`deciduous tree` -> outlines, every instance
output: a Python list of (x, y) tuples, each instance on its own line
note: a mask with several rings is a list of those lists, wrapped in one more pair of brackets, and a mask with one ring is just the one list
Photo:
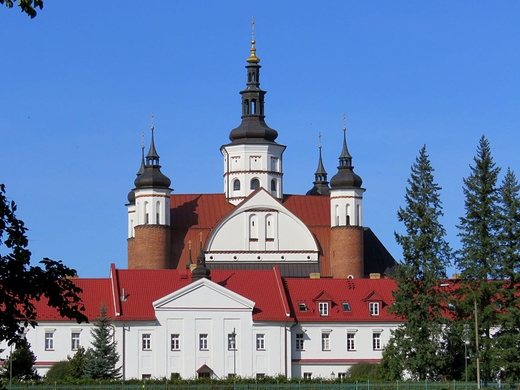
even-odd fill
[(64, 317), (75, 319), (79, 322), (88, 320), (82, 312), (84, 309), (79, 296), (81, 289), (74, 284), (72, 277), (76, 275), (76, 271), (67, 267), (60, 261), (54, 261), (46, 258), (40, 262), (44, 267), (30, 265), (30, 259), (31, 253), (28, 249), (27, 229), (22, 221), (15, 216), (16, 204), (5, 196), (5, 186), (0, 183), (0, 308), (0, 340), (6, 340), (10, 344), (15, 342), (20, 344), (24, 339), (24, 331), (27, 327), (36, 325), (37, 311), (34, 304), (37, 300), (46, 299), (49, 306), (54, 308)]
[[(22, 12), (24, 12), (32, 18), (34, 18), (37, 14), (36, 8), (43, 9), (43, 0), (17, 0), (16, 4), (20, 7)], [(0, 0), (0, 4), (5, 4), (8, 8), (12, 8), (15, 3), (11, 0)]]

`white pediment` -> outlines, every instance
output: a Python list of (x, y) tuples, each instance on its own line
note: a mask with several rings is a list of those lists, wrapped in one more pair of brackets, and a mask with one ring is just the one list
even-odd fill
[(305, 224), (294, 214), (284, 207), (282, 203), (262, 188), (245, 200), (217, 224), (208, 238), (206, 249), (206, 262), (217, 261), (223, 258), (222, 254), (236, 252), (236, 256), (230, 257), (237, 259), (250, 253), (255, 255), (250, 255), (248, 261), (253, 261), (265, 259), (271, 261), (275, 260), (286, 261), (291, 258), (298, 261), (317, 261), (319, 248), (313, 235)]
[(203, 278), (196, 281), (153, 302), (153, 306), (155, 310), (197, 310), (201, 311), (208, 310), (229, 310), (252, 311), (256, 303), (207, 279)]

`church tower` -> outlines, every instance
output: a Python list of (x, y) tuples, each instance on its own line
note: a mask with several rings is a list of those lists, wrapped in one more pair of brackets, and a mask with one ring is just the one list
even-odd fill
[(353, 172), (352, 157), (348, 151), (346, 139), (346, 127), (343, 126), (343, 146), (339, 160), (338, 173), (331, 178), (330, 185), (331, 228), (330, 249), (330, 261), (331, 273), (334, 278), (364, 278), (364, 260), (362, 214), (362, 200), (365, 189), (361, 188), (362, 178)]
[(318, 166), (315, 173), (315, 179), (313, 183), (315, 185), (305, 195), (313, 195), (330, 196), (330, 190), (327, 179), (327, 173), (324, 167), (322, 160), (322, 153), (321, 136), (321, 132), (320, 134), (319, 157)]
[(226, 198), (232, 204), (237, 205), (258, 188), (263, 187), (275, 198), (282, 199), (283, 195), (283, 184), (282, 155), (286, 147), (275, 142), (278, 135), (277, 131), (269, 127), (265, 122), (264, 105), (264, 97), (267, 92), (260, 89), (260, 59), (256, 55), (256, 51), (254, 35), (254, 20), (253, 23), (253, 38), (251, 42), (250, 56), (246, 59), (247, 79), (246, 88), (240, 92), (242, 96), (242, 122), (238, 127), (232, 130), (229, 136), (231, 143), (222, 146), (220, 150), (224, 158), (224, 190)]
[(172, 189), (168, 188), (172, 182), (160, 170), (159, 159), (154, 142), (154, 128), (152, 115), (151, 138), (149, 151), (145, 159), (143, 148), (141, 167), (134, 182), (135, 187), (128, 196), (129, 203), (127, 204), (128, 214), (128, 269), (165, 269), (170, 268), (171, 231), (170, 226), (170, 196)]

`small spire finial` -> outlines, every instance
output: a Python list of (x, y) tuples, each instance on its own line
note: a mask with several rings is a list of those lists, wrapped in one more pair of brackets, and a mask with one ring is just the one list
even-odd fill
[(154, 127), (154, 114), (152, 110), (151, 115), (151, 129), (153, 133)]
[(319, 149), (323, 148), (322, 147), (322, 135), (320, 131), (319, 133), (319, 137), (318, 135), (319, 141)]
[(188, 242), (189, 246), (189, 250), (193, 249), (192, 248), (192, 242), (190, 239)]
[(202, 241), (203, 233), (201, 232), (199, 233), (200, 243), (202, 243)]
[(252, 16), (252, 21), (251, 25), (252, 31), (252, 38), (251, 43), (252, 45), (250, 51), (250, 56), (247, 60), (248, 63), (258, 63), (261, 61), (260, 60), (256, 55), (256, 50), (255, 43), (256, 43), (254, 35), (254, 27), (255, 25), (254, 16)]
[(347, 115), (343, 114), (343, 131), (346, 132), (346, 116)]

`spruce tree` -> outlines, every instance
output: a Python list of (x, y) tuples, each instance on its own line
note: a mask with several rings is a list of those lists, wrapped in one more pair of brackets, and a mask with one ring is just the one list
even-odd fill
[(499, 276), (502, 280), (498, 293), (497, 302), (500, 306), (498, 312), (498, 333), (493, 337), (496, 365), (502, 378), (509, 381), (520, 381), (520, 297), (517, 292), (520, 284), (520, 186), (513, 171), (508, 169), (501, 186), (499, 196), (499, 228), (498, 233), (500, 248), (500, 262), (498, 266)]
[(91, 332), (93, 338), (92, 347), (87, 350), (85, 358), (85, 377), (95, 379), (116, 379), (121, 376), (120, 371), (122, 367), (117, 367), (119, 356), (116, 349), (116, 343), (113, 339), (113, 333), (112, 320), (106, 315), (107, 309), (103, 304), (100, 309), (100, 317), (96, 318), (95, 324)]
[[(443, 215), (440, 193), (441, 188), (435, 183), (431, 164), (424, 145), (412, 166), (405, 197), (406, 207), (398, 209), (398, 220), (404, 224), (405, 234), (395, 233), (396, 240), (401, 245), (403, 252), (403, 260), (397, 265), (395, 278), (397, 283), (397, 288), (393, 293), (395, 301), (389, 311), (405, 319), (406, 323), (394, 331), (390, 343), (390, 348), (385, 349), (383, 366), (394, 367), (394, 377), (399, 376), (404, 368), (415, 380), (435, 379), (446, 369), (446, 351), (443, 345), (445, 338), (444, 334), (445, 324), (442, 309), (446, 294), (439, 286), (446, 277), (446, 267), (450, 264), (451, 252), (449, 245), (445, 239), (446, 231), (439, 220)], [(399, 365), (391, 364), (392, 361), (401, 363)]]
[[(32, 351), (28, 342), (24, 340), (19, 342), (13, 352), (5, 362), (2, 368), (2, 377), (8, 379), (12, 373), (12, 377), (14, 379), (22, 381), (24, 380), (39, 379), (38, 373), (34, 367), (36, 361), (36, 357)], [(12, 367), (12, 372), (11, 371), (11, 365)]]
[(499, 220), (497, 179), (500, 170), (493, 161), (488, 140), (483, 135), (479, 143), (474, 161), (474, 166), (470, 166), (471, 174), (463, 180), (464, 185), (463, 190), (465, 198), (465, 215), (460, 218), (459, 231), (462, 246), (457, 255), (456, 263), (461, 273), (461, 284), (458, 292), (460, 301), (457, 305), (457, 310), (463, 320), (473, 327), (478, 321), (478, 330), (472, 329), (473, 339), (472, 346), (479, 345), (475, 358), (471, 359), (472, 365), (480, 360), (480, 371), (481, 379), (487, 382), (493, 378), (495, 374), (493, 366), (492, 333), (497, 320), (494, 302), (497, 286), (499, 245), (497, 228)]

